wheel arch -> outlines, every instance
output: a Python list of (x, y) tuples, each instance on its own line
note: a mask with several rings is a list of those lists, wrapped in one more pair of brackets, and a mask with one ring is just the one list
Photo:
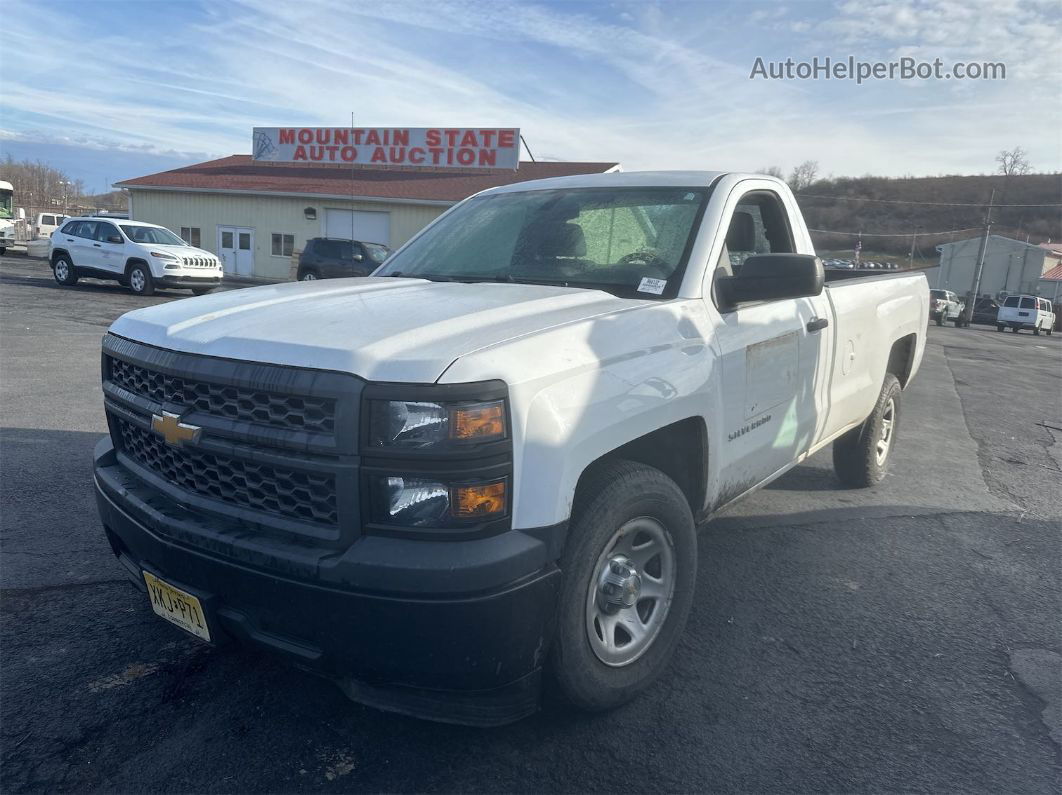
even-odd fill
[(124, 273), (127, 277), (131, 268), (135, 265), (139, 264), (147, 267), (149, 275), (152, 275), (150, 265), (143, 257), (138, 257), (134, 256), (128, 258), (125, 264)]
[(894, 341), (891, 347), (886, 367), (886, 373), (890, 373), (896, 376), (902, 388), (906, 389), (913, 372), (917, 349), (917, 334), (911, 333)]
[(72, 264), (71, 254), (64, 248), (60, 248), (58, 249), (53, 249), (49, 256), (50, 265), (54, 266), (55, 263), (59, 256), (65, 255)]

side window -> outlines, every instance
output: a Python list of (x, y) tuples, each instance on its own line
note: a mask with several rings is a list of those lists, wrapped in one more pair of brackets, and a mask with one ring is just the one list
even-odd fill
[(291, 256), (293, 248), (293, 235), (272, 233), (271, 238), (271, 254), (274, 256)]
[(793, 253), (794, 246), (785, 209), (777, 195), (767, 191), (757, 191), (742, 198), (734, 211), (718, 266), (728, 273), (738, 274), (743, 261), (753, 254), (776, 253)]
[(1018, 308), (1025, 309), (1035, 308), (1035, 299), (1028, 297), (1022, 297), (1021, 300), (1020, 307)]
[(97, 223), (95, 222), (90, 222), (84, 221), (79, 224), (75, 233), (77, 236), (89, 239), (95, 239)]
[(97, 223), (96, 240), (103, 242), (107, 242), (109, 237), (120, 237), (118, 230), (112, 225), (108, 223)]
[(60, 231), (64, 234), (73, 235), (75, 234), (74, 230), (77, 225), (77, 222), (71, 222), (64, 225)]
[(41, 221), (41, 225), (56, 225), (55, 216), (51, 215), (42, 215)]

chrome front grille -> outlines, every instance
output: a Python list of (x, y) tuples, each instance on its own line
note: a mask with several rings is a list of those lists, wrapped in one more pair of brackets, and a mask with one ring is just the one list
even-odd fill
[(199, 268), (213, 268), (217, 267), (217, 260), (209, 257), (195, 256), (193, 257), (183, 257), (183, 264), (188, 267)]

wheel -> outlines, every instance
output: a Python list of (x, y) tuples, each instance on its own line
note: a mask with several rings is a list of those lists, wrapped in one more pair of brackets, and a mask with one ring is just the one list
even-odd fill
[(1012, 332), (1016, 334), (1020, 332), (1020, 328), (1016, 326), (1012, 326), (1011, 328)]
[(154, 286), (152, 277), (150, 272), (146, 265), (137, 263), (130, 267), (127, 278), (130, 289), (135, 295), (151, 296), (154, 292)]
[(78, 276), (74, 267), (67, 255), (61, 255), (53, 262), (53, 275), (57, 283), (64, 286), (73, 286), (78, 280)]
[(937, 326), (943, 326), (945, 319), (944, 313), (941, 313), (936, 316), (935, 321)]
[(309, 281), (318, 280), (319, 278), (318, 274), (313, 270), (306, 270), (299, 274), (298, 279), (300, 281)]
[(0, 247), (0, 256), (2, 256), (6, 254), (6, 247)]
[(833, 457), (835, 472), (843, 484), (850, 487), (868, 487), (880, 482), (886, 473), (890, 456), (899, 426), (901, 389), (899, 382), (895, 375), (887, 373), (878, 400), (869, 417), (859, 426), (849, 431), (835, 441), (833, 447)]
[(213, 291), (215, 287), (202, 287), (200, 288), (191, 288), (191, 292), (192, 292), (194, 296), (201, 296), (209, 293)]
[(965, 324), (963, 320), (961, 314), (954, 319), (954, 324), (956, 328), (964, 327)]
[(1038, 325), (1034, 327), (1033, 331), (1034, 335), (1039, 336), (1041, 330), (1039, 325)]
[(676, 483), (658, 470), (635, 462), (617, 461), (598, 470), (580, 487), (569, 532), (569, 539), (561, 564), (564, 575), (557, 611), (557, 629), (547, 666), (552, 679), (565, 699), (579, 708), (594, 711), (610, 709), (627, 702), (650, 685), (667, 667), (688, 618), (696, 581), (697, 544), (694, 520), (688, 502)]
[(997, 332), (1002, 332), (1005, 330), (1005, 326), (997, 324)]

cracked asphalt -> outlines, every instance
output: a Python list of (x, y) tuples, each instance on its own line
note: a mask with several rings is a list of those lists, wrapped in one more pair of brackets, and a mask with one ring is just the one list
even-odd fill
[(1062, 338), (931, 326), (923, 369), (903, 398), (901, 427), (891, 473), (878, 488), (844, 491), (833, 477), (828, 449), (702, 529), (697, 600), (675, 662), (661, 682), (639, 700), (609, 715), (577, 715), (548, 699), (539, 715), (493, 731), (457, 728), (386, 714), (347, 701), (335, 686), (250, 651), (211, 649), (156, 618), (145, 600), (126, 583), (102, 536), (92, 497), (91, 448), (105, 429), (99, 385), (99, 340), (109, 322), (131, 308), (185, 297), (179, 291), (138, 299), (118, 286), (85, 281), (72, 290), (57, 287), (42, 261), (0, 258), (0, 764), (2, 791), (407, 791), (1058, 792), (1062, 789)]

